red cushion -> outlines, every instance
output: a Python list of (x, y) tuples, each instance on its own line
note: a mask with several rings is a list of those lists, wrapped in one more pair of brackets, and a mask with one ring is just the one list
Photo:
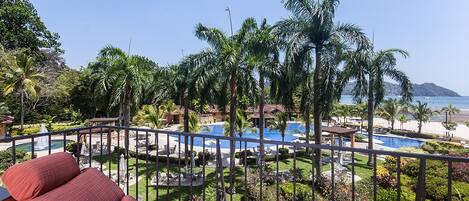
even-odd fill
[(112, 181), (100, 171), (94, 168), (88, 168), (83, 171), (77, 176), (65, 184), (43, 195), (31, 200), (32, 201), (61, 201), (65, 200), (70, 201), (119, 201), (124, 197), (124, 192)]
[(2, 179), (11, 196), (16, 200), (26, 200), (34, 198), (43, 194), (57, 187), (66, 183), (80, 173), (79, 166), (71, 155), (64, 152), (62, 152), (42, 157), (28, 161), (12, 166), (3, 174)]
[(137, 201), (137, 200), (130, 196), (125, 196), (120, 200), (123, 201)]

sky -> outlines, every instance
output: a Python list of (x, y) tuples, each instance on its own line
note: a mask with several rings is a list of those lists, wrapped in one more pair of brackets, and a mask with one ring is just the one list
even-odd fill
[[(228, 15), (225, 9), (230, 6), (234, 31), (238, 29), (243, 20), (251, 16), (259, 21), (265, 18), (272, 24), (282, 19), (288, 18), (289, 14), (280, 0), (166, 0), (141, 0), (137, 1), (123, 0), (119, 1), (105, 0), (76, 0), (72, 1), (54, 0), (32, 0), (41, 18), (50, 30), (59, 34), (66, 62), (72, 68), (79, 69), (95, 59), (98, 51), (106, 45), (112, 45), (127, 50), (130, 44), (130, 52), (151, 58), (160, 65), (176, 64), (184, 55), (195, 53), (208, 46), (194, 36), (195, 24), (201, 23), (207, 26), (220, 28), (229, 34), (230, 27)], [(361, 27), (370, 37), (374, 36), (376, 49), (396, 48), (405, 49), (410, 53), (410, 57), (399, 59), (398, 68), (406, 72), (414, 83), (432, 82), (451, 89), (463, 95), (469, 96), (469, 55), (467, 49), (469, 45), (469, 0), (342, 0), (336, 14), (336, 21), (340, 23), (352, 23)]]

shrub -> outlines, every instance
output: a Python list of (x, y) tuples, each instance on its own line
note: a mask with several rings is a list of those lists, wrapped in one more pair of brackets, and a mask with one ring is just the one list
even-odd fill
[[(377, 194), (377, 201), (384, 201), (397, 200), (397, 192), (395, 189), (389, 188), (379, 188)], [(409, 188), (403, 187), (401, 189), (401, 201), (414, 201), (415, 199), (415, 193), (412, 192)]]
[[(255, 171), (248, 171), (247, 174), (247, 178), (246, 189), (247, 189), (246, 196), (248, 197), (243, 199), (246, 200), (276, 200), (276, 192), (272, 188), (268, 188), (265, 184), (263, 187), (262, 191), (263, 193), (261, 198), (259, 186), (260, 180), (259, 173)], [(282, 198), (280, 198), (280, 200), (285, 200)]]
[(289, 149), (287, 148), (279, 148), (279, 160), (289, 159), (288, 158), (290, 157), (289, 153)]
[(437, 134), (427, 133), (422, 133), (420, 134), (414, 131), (398, 129), (394, 130), (391, 130), (390, 133), (392, 134), (404, 136), (414, 138), (432, 139), (438, 139), (436, 138), (442, 137), (441, 136)]
[(247, 149), (249, 150), (243, 150), (239, 152), (236, 152), (235, 154), (235, 158), (244, 158), (245, 154), (247, 156), (251, 156), (254, 154), (250, 151), (252, 150)]
[(377, 183), (381, 186), (385, 188), (392, 188), (396, 186), (396, 181), (394, 176), (392, 176), (386, 168), (382, 166), (377, 166), (376, 173), (376, 177)]
[(296, 183), (296, 188), (295, 198), (293, 195), (293, 190), (294, 186), (293, 183), (289, 182), (288, 182), (280, 185), (280, 189), (281, 193), (285, 199), (286, 200), (290, 201), (291, 200), (312, 200), (312, 196), (311, 187), (307, 185), (300, 183)]
[(74, 155), (74, 156), (78, 156), (80, 152), (82, 145), (82, 143), (73, 142), (66, 144), (66, 151)]
[[(7, 149), (7, 150), (0, 151), (0, 171), (3, 171), (7, 169), (11, 166), (13, 161), (12, 160), (13, 157), (11, 149)], [(16, 162), (19, 163), (30, 159), (31, 158), (27, 153), (27, 152), (21, 149), (16, 149), (15, 156), (16, 154)]]
[(204, 152), (199, 152), (198, 155), (198, 159), (197, 157), (196, 163), (200, 165), (204, 165), (204, 160), (203, 160), (205, 156), (205, 165), (209, 164), (208, 163), (208, 161), (213, 160), (212, 155), (207, 151), (202, 151)]

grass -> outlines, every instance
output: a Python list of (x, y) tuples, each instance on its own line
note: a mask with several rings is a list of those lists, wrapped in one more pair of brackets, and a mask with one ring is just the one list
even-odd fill
[[(202, 196), (204, 187), (201, 186), (192, 188), (188, 187), (160, 187), (158, 190), (158, 200), (178, 200), (180, 196), (182, 200), (188, 200), (191, 192), (195, 196)], [(134, 158), (129, 158), (129, 172), (134, 175), (138, 174), (140, 179), (138, 183), (138, 195), (142, 198), (146, 199), (146, 188), (147, 184), (146, 177), (146, 169), (147, 165), (145, 160), (138, 160), (138, 173), (137, 170), (137, 160)], [(216, 179), (215, 168), (211, 167), (206, 167), (205, 172), (206, 177), (205, 192), (205, 200), (216, 200)], [(367, 156), (356, 154), (355, 157), (356, 164), (355, 169), (357, 175), (363, 178), (368, 178), (372, 176), (372, 168), (366, 165), (367, 160)], [(235, 173), (235, 184), (236, 194), (233, 195), (233, 200), (241, 200), (244, 193), (244, 166), (237, 166)], [(297, 157), (296, 164), (296, 168), (301, 169), (304, 177), (310, 179), (311, 174), (312, 160), (308, 157)], [(175, 173), (184, 171), (183, 166), (185, 165), (178, 166), (178, 164), (170, 164), (167, 167), (165, 162), (159, 162), (159, 172), (166, 172), (169, 167), (170, 172)], [(293, 169), (293, 159), (288, 159), (279, 161), (279, 171), (287, 171)], [(156, 174), (156, 163), (148, 161), (148, 183)], [(155, 200), (157, 195), (157, 188), (148, 186), (148, 200)], [(111, 170), (117, 170), (117, 154), (113, 154), (111, 157)], [(98, 157), (93, 158), (98, 161), (99, 161), (108, 166), (110, 157), (106, 156)], [(225, 167), (224, 173), (225, 185), (227, 189), (229, 185), (229, 169)], [(136, 197), (137, 184), (129, 187), (129, 194)], [(275, 171), (276, 166), (275, 162), (269, 162), (268, 165)], [(330, 165), (324, 165), (321, 171), (330, 171)], [(274, 189), (275, 184), (267, 188)], [(257, 169), (254, 167), (250, 167), (247, 169)], [(107, 169), (103, 173), (108, 174)], [(379, 164), (383, 162), (378, 160)], [(349, 170), (351, 167), (349, 164), (348, 166)], [(323, 154), (326, 156), (329, 154)]]

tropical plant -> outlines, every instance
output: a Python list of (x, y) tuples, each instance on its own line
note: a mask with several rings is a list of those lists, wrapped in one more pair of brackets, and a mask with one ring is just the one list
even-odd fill
[[(245, 117), (244, 113), (241, 109), (237, 109), (236, 113), (235, 130), (235, 131), (239, 136), (241, 139), (245, 131), (252, 128), (251, 132), (252, 131), (255, 131), (251, 122), (247, 117)], [(224, 130), (225, 136), (229, 136), (230, 135), (229, 130), (229, 118), (228, 118), (224, 125), (225, 125), (225, 129)], [(240, 150), (241, 152), (242, 145), (242, 141), (240, 141)]]
[(4, 102), (0, 102), (0, 117), (3, 115), (11, 114), (10, 113), (9, 109)]
[(193, 133), (197, 133), (200, 132), (201, 128), (199, 119), (196, 113), (192, 112), (190, 112), (189, 115), (189, 132)]
[[(230, 137), (235, 137), (235, 127), (238, 92), (243, 88), (238, 88), (240, 83), (246, 83), (244, 84), (254, 83), (255, 78), (252, 75), (252, 66), (248, 64), (248, 60), (247, 57), (249, 57), (247, 44), (248, 36), (255, 28), (256, 24), (254, 19), (248, 18), (243, 22), (239, 31), (235, 34), (229, 37), (219, 29), (213, 28), (209, 28), (201, 24), (197, 24), (195, 33), (198, 38), (205, 41), (209, 44), (210, 48), (205, 50), (198, 54), (201, 65), (204, 66), (203, 70), (206, 77), (202, 80), (215, 80), (219, 81), (220, 76), (224, 81), (220, 82), (222, 86), (227, 86), (227, 78), (228, 78), (230, 92), (229, 125), (229, 133)], [(231, 172), (234, 172), (235, 158), (235, 141), (231, 140), (230, 143), (230, 168)], [(233, 178), (230, 176), (230, 183), (233, 184)], [(253, 87), (245, 87), (249, 89)], [(217, 79), (213, 77), (219, 77)]]
[[(253, 32), (250, 36), (248, 40), (248, 47), (252, 57), (250, 58), (251, 64), (255, 66), (255, 71), (252, 72), (258, 75), (258, 94), (259, 106), (258, 110), (259, 116), (259, 123), (260, 153), (260, 160), (263, 161), (264, 159), (264, 128), (266, 127), (265, 123), (264, 110), (266, 95), (265, 85), (266, 80), (273, 80), (278, 74), (280, 66), (279, 57), (280, 53), (279, 44), (280, 42), (278, 36), (273, 33), (273, 27), (267, 24), (267, 20), (265, 18), (260, 25)], [(255, 75), (251, 76), (255, 78)]]
[(446, 122), (443, 122), (441, 123), (442, 125), (446, 130), (446, 131), (445, 135), (449, 137), (450, 134), (449, 131), (453, 131), (457, 129), (458, 124), (455, 122), (450, 121)]
[(97, 65), (103, 66), (103, 72), (99, 78), (99, 82), (103, 90), (111, 93), (111, 106), (119, 106), (119, 115), (122, 121), (123, 126), (129, 127), (132, 107), (138, 108), (142, 95), (143, 88), (151, 81), (151, 72), (156, 68), (156, 64), (147, 58), (140, 56), (124, 52), (122, 49), (112, 46), (105, 46), (99, 53), (97, 61)]
[(163, 112), (158, 108), (152, 105), (143, 105), (133, 118), (133, 122), (138, 125), (148, 125), (152, 128), (156, 128), (158, 129), (163, 127), (164, 120), (163, 119)]
[(30, 57), (23, 53), (18, 53), (14, 55), (9, 55), (7, 58), (7, 64), (4, 72), (3, 73), (3, 78), (2, 80), (4, 85), (2, 94), (6, 96), (14, 92), (18, 92), (20, 95), (21, 112), (20, 113), (20, 130), (23, 130), (25, 110), (25, 98), (29, 98), (35, 101), (38, 97), (38, 94), (40, 90), (39, 85), (39, 80), (43, 78), (43, 75), (37, 71), (34, 65), (34, 58)]
[(418, 121), (418, 133), (421, 134), (422, 127), (424, 123), (428, 122), (434, 114), (430, 107), (428, 107), (427, 103), (422, 103), (421, 101), (417, 101), (415, 105), (410, 105), (409, 109), (409, 113), (414, 119)]
[(383, 101), (383, 103), (378, 107), (376, 112), (378, 116), (390, 122), (391, 128), (391, 130), (394, 130), (394, 127), (396, 119), (398, 119), (403, 110), (403, 106), (399, 100), (390, 98)]
[(469, 121), (467, 121), (465, 122), (464, 123), (468, 128), (469, 126)]
[[(452, 120), (452, 116), (456, 114), (460, 113), (460, 110), (456, 107), (451, 104), (447, 105), (449, 106), (443, 107), (440, 111), (440, 112), (445, 113), (445, 122), (451, 122)], [(449, 120), (448, 118), (449, 116)]]
[[(330, 65), (329, 61), (333, 61), (333, 54), (328, 54), (339, 47), (339, 49), (348, 44), (352, 43), (364, 45), (368, 43), (368, 39), (356, 25), (350, 24), (335, 24), (334, 18), (336, 9), (340, 0), (324, 0), (320, 1), (310, 0), (283, 0), (284, 5), (291, 13), (291, 17), (281, 21), (276, 24), (279, 35), (287, 41), (286, 50), (288, 62), (293, 67), (299, 69), (305, 73), (305, 77), (303, 86), (304, 108), (304, 117), (306, 117), (306, 134), (309, 139), (309, 119), (311, 107), (310, 99), (313, 100), (312, 108), (314, 116), (314, 125), (315, 143), (321, 144), (321, 129), (322, 115), (327, 113), (331, 107), (334, 90), (331, 91), (333, 84), (329, 82), (336, 71), (336, 66)], [(321, 158), (320, 149), (315, 149), (315, 161), (316, 167), (321, 167)], [(315, 65), (314, 72), (310, 72), (312, 61), (312, 55), (313, 49), (315, 56)], [(317, 168), (318, 176), (321, 174), (321, 168)], [(312, 75), (314, 77), (313, 82), (309, 81)]]
[(49, 130), (47, 131), (52, 131), (53, 127), (53, 124), (56, 118), (56, 116), (48, 115), (44, 115), (43, 118), (42, 123), (44, 123), (46, 128)]
[[(270, 127), (279, 131), (281, 135), (282, 139), (282, 142), (284, 142), (285, 132), (287, 128), (288, 124), (287, 125), (288, 117), (287, 113), (282, 112), (278, 112), (277, 114), (276, 112), (274, 119), (271, 123)], [(284, 147), (282, 144), (282, 148)]]
[(400, 123), (400, 129), (403, 129), (404, 128), (404, 124), (408, 122), (409, 120), (406, 114), (400, 114), (398, 118), (398, 120)]
[[(368, 149), (373, 149), (373, 128), (375, 109), (380, 105), (384, 98), (385, 94), (385, 77), (389, 77), (393, 80), (397, 81), (400, 86), (402, 99), (403, 102), (409, 102), (412, 98), (412, 85), (405, 73), (396, 68), (397, 61), (396, 54), (399, 54), (407, 58), (408, 54), (406, 51), (398, 49), (390, 49), (375, 51), (371, 48), (364, 48), (356, 51), (351, 51), (346, 54), (346, 62), (341, 83), (342, 88), (351, 79), (356, 80), (356, 84), (353, 90), (353, 94), (355, 101), (362, 102), (363, 97), (367, 97), (368, 113), (367, 117), (368, 121)], [(368, 164), (371, 165), (372, 160), (372, 156), (370, 153), (368, 159)]]

